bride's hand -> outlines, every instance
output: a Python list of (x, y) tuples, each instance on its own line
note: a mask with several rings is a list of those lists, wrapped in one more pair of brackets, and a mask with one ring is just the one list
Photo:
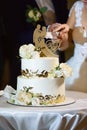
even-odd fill
[(58, 39), (58, 36), (59, 32), (55, 31), (53, 31), (61, 25), (60, 23), (55, 23), (51, 25), (49, 25), (48, 30), (48, 31), (52, 33), (53, 37), (53, 39), (56, 39), (54, 40)]
[(68, 43), (68, 38), (69, 26), (66, 24), (62, 24), (57, 23), (53, 24), (49, 26), (48, 31), (52, 32), (53, 38), (54, 40), (58, 40), (59, 42), (59, 46), (58, 46), (60, 50), (64, 50), (68, 48), (69, 44)]
[(53, 39), (56, 39), (64, 36), (65, 33), (69, 34), (68, 33), (70, 28), (69, 28), (68, 24), (65, 24), (55, 23), (51, 25), (49, 25), (48, 30), (50, 33), (51, 31), (53, 35)]
[(59, 25), (55, 25), (57, 26), (53, 29), (53, 33), (54, 32), (66, 33), (69, 32), (69, 28), (70, 29), (68, 25), (69, 24), (61, 24)]
[(67, 24), (62, 24), (58, 26), (56, 26), (56, 27), (53, 31), (54, 34), (55, 32), (58, 33), (59, 31), (59, 35), (57, 35), (57, 39), (60, 39), (59, 49), (62, 50), (63, 50), (67, 49), (69, 45), (68, 40), (68, 33), (70, 28), (69, 27)]
[(51, 25), (49, 25), (48, 30), (50, 32), (52, 32), (62, 24), (59, 23), (55, 23)]

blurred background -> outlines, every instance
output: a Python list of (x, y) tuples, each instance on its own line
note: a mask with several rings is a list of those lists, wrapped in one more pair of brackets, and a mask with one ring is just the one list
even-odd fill
[[(18, 50), (20, 46), (20, 45), (25, 44), (32, 42), (32, 40), (33, 26), (29, 23), (26, 22), (26, 18), (25, 14), (27, 7), (27, 5), (31, 5), (33, 7), (37, 7), (37, 5), (35, 2), (35, 0), (32, 0), (32, 2), (29, 0), (8, 0), (10, 1), (2, 0), (0, 2), (0, 89), (4, 89), (5, 85), (9, 84), (10, 85), (14, 88), (16, 89), (17, 76), (20, 74), (20, 59), (18, 56)], [(67, 20), (69, 10), (75, 0), (52, 0), (54, 6), (55, 12), (55, 16), (56, 18), (54, 22), (65, 23)], [(60, 56), (60, 60), (61, 62), (65, 62), (71, 56), (73, 52), (73, 44), (71, 44), (70, 48), (64, 52), (59, 52)], [(42, 24), (45, 25), (45, 23), (43, 20)]]

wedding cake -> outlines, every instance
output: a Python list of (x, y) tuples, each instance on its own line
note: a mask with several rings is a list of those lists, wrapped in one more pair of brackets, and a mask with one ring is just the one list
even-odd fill
[(19, 49), (19, 54), (21, 58), (21, 75), (17, 77), (17, 97), (19, 101), (25, 104), (30, 105), (28, 104), (35, 105), (46, 105), (53, 104), (57, 103), (62, 102), (65, 100), (65, 86), (64, 79), (65, 77), (70, 75), (71, 71), (71, 68), (65, 64), (63, 63), (59, 64), (59, 59), (56, 57), (41, 57), (41, 50), (37, 48), (32, 44), (27, 44), (29, 45), (24, 44), (26, 45), (22, 45)]
[[(58, 44), (58, 40), (54, 42), (51, 40), (49, 40), (49, 36), (51, 39), (51, 33), (48, 33), (48, 36), (47, 34), (46, 27), (43, 26), (42, 29), (40, 25), (37, 25), (37, 27), (34, 32), (33, 35), (33, 44), (29, 43), (30, 44), (25, 44), (19, 47), (19, 54), (21, 61), (21, 75), (17, 76), (17, 89), (16, 94), (12, 94), (11, 99), (10, 97), (10, 102), (14, 104), (29, 105), (37, 106), (40, 105), (53, 105), (57, 104), (61, 102), (64, 102), (66, 98), (65, 93), (65, 86), (64, 79), (72, 73), (72, 69), (66, 64), (63, 63), (59, 64), (59, 59), (57, 54), (55, 54), (55, 52), (58, 48), (59, 42)], [(45, 37), (46, 38), (48, 38), (47, 42), (46, 40)], [(49, 35), (50, 34), (50, 37)]]

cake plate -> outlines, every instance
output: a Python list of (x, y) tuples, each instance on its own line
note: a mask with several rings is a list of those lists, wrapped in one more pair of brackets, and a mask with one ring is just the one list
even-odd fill
[(50, 107), (63, 106), (72, 104), (76, 102), (75, 99), (74, 99), (70, 97), (66, 97), (65, 101), (64, 101), (60, 103), (53, 104), (43, 105), (37, 105), (39, 104), (35, 105), (26, 105), (18, 101), (14, 102), (13, 102), (10, 100), (9, 100), (6, 102), (12, 105), (22, 106), (27, 107)]

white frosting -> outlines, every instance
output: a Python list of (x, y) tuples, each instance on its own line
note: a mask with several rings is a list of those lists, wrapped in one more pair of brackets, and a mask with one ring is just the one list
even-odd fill
[(31, 91), (34, 93), (42, 93), (42, 95), (53, 95), (51, 96), (65, 95), (65, 88), (64, 79), (62, 78), (41, 78), (43, 77), (37, 78), (39, 77), (31, 78), (27, 78), (23, 76), (18, 76), (17, 79), (17, 89), (19, 92), (19, 90), (24, 88), (22, 87), (33, 87), (33, 89)]
[(54, 57), (44, 57), (44, 58), (30, 59), (21, 59), (21, 70), (26, 70), (27, 69), (32, 71), (33, 72), (37, 71), (37, 69), (40, 73), (41, 72), (44, 70), (48, 71), (48, 72), (57, 66), (58, 66), (59, 63), (58, 58)]

